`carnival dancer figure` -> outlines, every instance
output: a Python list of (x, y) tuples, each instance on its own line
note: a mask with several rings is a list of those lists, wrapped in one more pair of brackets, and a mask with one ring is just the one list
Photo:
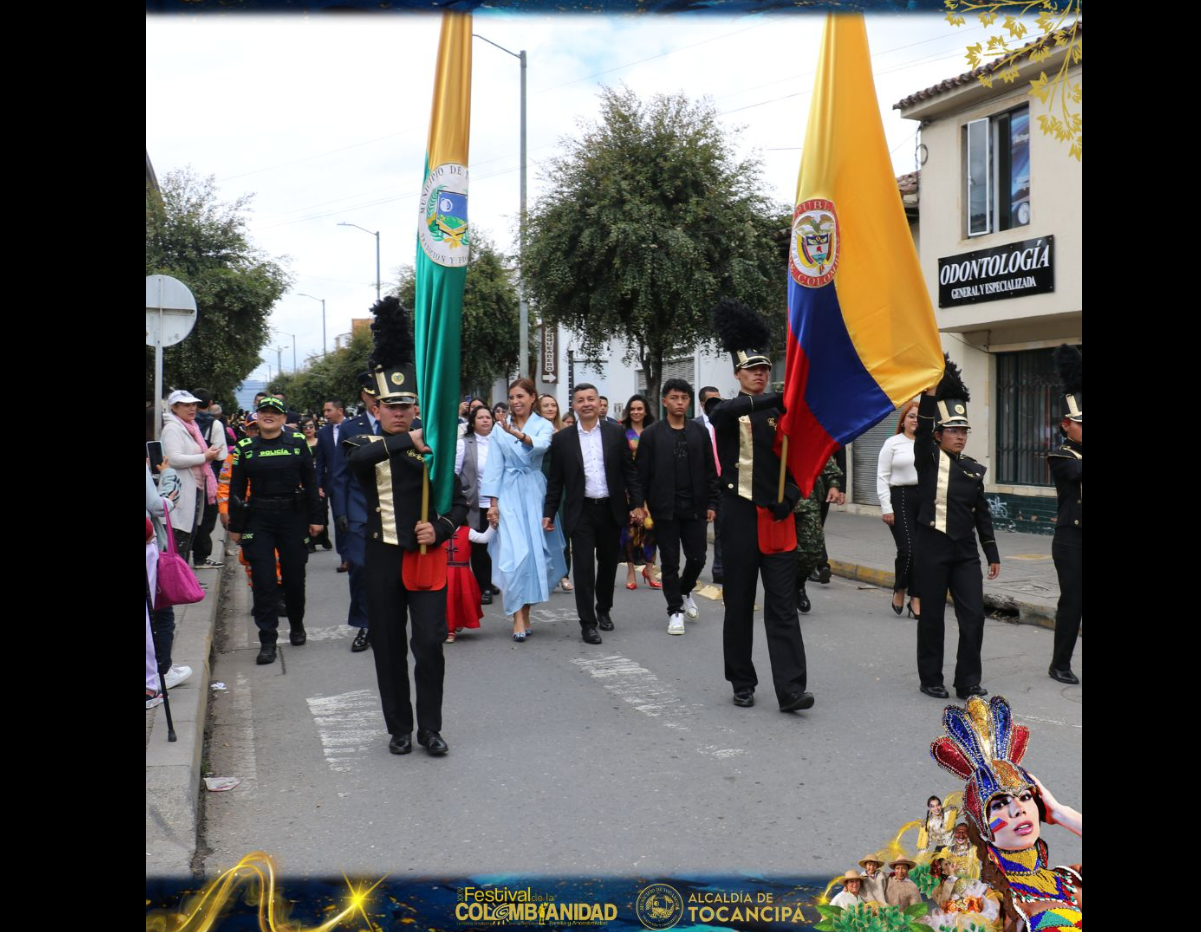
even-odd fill
[(790, 476), (786, 476), (782, 498), (779, 493), (781, 461), (773, 450), (777, 417), (785, 411), (780, 393), (766, 393), (772, 363), (767, 353), (770, 337), (766, 323), (755, 312), (737, 300), (725, 299), (714, 309), (714, 323), (725, 349), (731, 353), (741, 394), (717, 406), (710, 415), (715, 430), (721, 476), (722, 538), (725, 612), (723, 634), (725, 676), (732, 686), (736, 706), (752, 707), (758, 681), (752, 659), (755, 584), (762, 573), (764, 592), (764, 617), (775, 692), (781, 712), (812, 708), (815, 697), (806, 690), (807, 675), (805, 653), (797, 613), (795, 525), (791, 515), (801, 492)]
[(1059, 824), (1082, 837), (1082, 813), (1059, 803), (1034, 776), (1021, 766), (1029, 741), (1029, 729), (1013, 722), (1011, 707), (1000, 695), (987, 702), (975, 696), (964, 707), (948, 706), (943, 713), (944, 734), (932, 742), (931, 754), (937, 765), (965, 782), (963, 810), (968, 820), (968, 833), (980, 856), (981, 878), (1000, 898), (1000, 916), (1004, 931), (1082, 929), (1082, 875), (1080, 866), (1050, 868), (1048, 846), (1041, 836), (1041, 826)]
[(381, 433), (360, 435), (344, 439), (350, 470), (358, 480), (367, 502), (368, 519), (365, 552), (367, 607), (379, 689), (392, 754), (407, 754), (412, 750), (413, 708), (410, 699), (406, 615), (412, 619), (411, 642), (415, 660), (417, 742), (432, 755), (444, 755), (449, 747), (441, 735), (444, 667), (443, 645), (447, 632), (447, 601), (445, 568), (429, 590), (410, 586), (406, 564), (419, 568), (420, 548), (441, 548), (465, 521), (467, 508), (457, 477), (450, 515), (438, 515), (430, 504), (423, 513), (423, 496), (428, 480), (423, 454), (431, 452), (420, 431), (412, 429), (417, 400), (408, 312), (392, 295), (373, 306), (375, 347), (370, 366), (377, 384), (378, 415)]
[(1047, 455), (1047, 461), (1055, 481), (1058, 498), (1058, 514), (1051, 552), (1061, 589), (1057, 608), (1053, 655), (1049, 670), (1050, 677), (1064, 684), (1075, 685), (1080, 682), (1070, 667), (1082, 618), (1082, 353), (1078, 350), (1064, 343), (1053, 354), (1063, 382), (1061, 431), (1064, 443)]
[(988, 579), (998, 578), (1000, 561), (984, 486), (985, 467), (963, 454), (970, 427), (967, 411), (969, 394), (956, 365), (946, 358), (943, 379), (921, 397), (914, 449), (921, 501), (918, 514), (918, 575), (922, 582), (923, 605), (917, 633), (917, 661), (921, 692), (936, 698), (948, 698), (943, 680), (944, 616), (948, 589), (953, 597), (959, 630), (954, 686), (959, 699), (989, 694), (981, 685), (982, 667), (981, 654), (984, 629), (983, 585), (976, 539), (977, 530), (989, 564)]

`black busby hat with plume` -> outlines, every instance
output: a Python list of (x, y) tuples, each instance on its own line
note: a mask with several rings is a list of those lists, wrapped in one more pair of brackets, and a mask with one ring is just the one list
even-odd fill
[(1063, 417), (1082, 424), (1082, 352), (1074, 347), (1063, 343), (1052, 354), (1063, 388), (1062, 405)]
[(744, 303), (732, 298), (723, 298), (712, 310), (714, 327), (725, 350), (731, 353), (736, 370), (762, 365), (771, 366), (772, 362), (768, 351), (770, 344), (770, 331), (765, 321)]
[(371, 309), (375, 319), (371, 326), (374, 339), (374, 347), (369, 363), (374, 379), (377, 399), (384, 404), (416, 403), (417, 389), (413, 357), (413, 342), (408, 311), (395, 296), (388, 296), (377, 302)]
[(970, 394), (962, 379), (962, 375), (958, 366), (944, 352), (944, 374), (936, 389), (936, 397), (939, 414), (936, 428), (941, 429), (948, 427), (970, 427), (967, 411), (967, 404), (970, 400)]

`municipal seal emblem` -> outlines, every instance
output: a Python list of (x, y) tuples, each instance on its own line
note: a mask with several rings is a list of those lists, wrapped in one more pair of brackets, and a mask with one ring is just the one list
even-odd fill
[(420, 202), (418, 232), (422, 249), (434, 263), (447, 267), (465, 267), (468, 263), (470, 241), (468, 223), (468, 168), (458, 163), (445, 163), (431, 169), (425, 181)]
[(840, 236), (836, 211), (833, 202), (823, 199), (811, 199), (798, 204), (795, 209), (791, 235), (789, 264), (790, 274), (799, 285), (814, 288), (824, 286), (832, 280), (838, 263)]
[(683, 914), (684, 902), (680, 893), (673, 887), (667, 884), (655, 883), (647, 886), (640, 892), (636, 902), (636, 914), (646, 929), (654, 930), (664, 930), (675, 926)]

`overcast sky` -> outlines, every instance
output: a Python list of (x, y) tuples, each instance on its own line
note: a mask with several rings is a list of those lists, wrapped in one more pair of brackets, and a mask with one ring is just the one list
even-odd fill
[[(284, 262), (296, 282), (271, 315), (286, 370), (291, 370), (293, 333), (299, 362), (322, 349), (321, 304), (298, 293), (326, 298), (328, 346), (375, 302), (375, 238), (338, 222), (380, 231), (383, 280), (394, 281), (397, 267), (414, 263), (416, 219), (440, 18), (435, 15), (327, 15), (277, 17), (147, 17), (147, 149), (158, 176), (186, 166), (215, 178), (223, 201), (253, 193), (250, 233), (255, 244)], [(783, 203), (793, 199), (823, 20), (821, 15), (584, 17), (476, 14), (474, 31), (508, 48), (528, 51), (528, 127), (530, 203), (543, 187), (543, 165), (582, 122), (596, 119), (598, 87), (623, 83), (642, 96), (683, 91), (692, 98), (711, 97), (741, 156), (759, 156), (768, 193)], [(470, 181), (471, 223), (511, 250), (519, 200), (519, 67), (518, 60), (477, 39), (474, 48)], [(878, 100), (897, 175), (915, 169), (916, 123), (901, 119), (891, 105), (910, 93), (967, 70), (964, 49), (985, 34), (979, 25), (954, 28), (939, 15), (880, 15), (867, 18)], [(263, 360), (274, 368), (277, 354), (268, 351)]]

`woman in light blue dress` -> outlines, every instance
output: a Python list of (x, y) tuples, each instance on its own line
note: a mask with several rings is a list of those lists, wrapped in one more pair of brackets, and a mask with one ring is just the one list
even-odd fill
[(502, 589), (504, 612), (513, 617), (513, 639), (520, 643), (525, 641), (529, 628), (530, 605), (547, 601), (553, 588), (567, 574), (563, 556), (564, 541), (561, 530), (543, 531), (542, 524), (546, 480), (541, 470), (541, 463), (550, 446), (553, 430), (552, 424), (532, 411), (537, 397), (534, 385), (527, 379), (518, 379), (509, 388), (509, 416), (499, 419), (491, 434), (492, 444), (481, 485), (481, 493), (492, 500), (487, 519), (498, 530), (489, 546), (494, 578)]

